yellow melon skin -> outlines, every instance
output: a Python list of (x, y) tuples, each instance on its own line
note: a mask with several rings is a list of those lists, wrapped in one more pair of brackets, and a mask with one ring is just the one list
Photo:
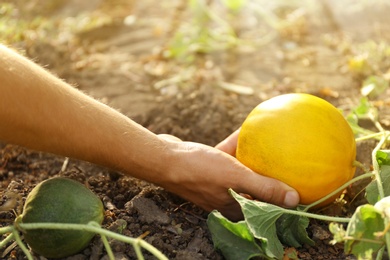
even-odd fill
[[(270, 99), (259, 104), (247, 117), (243, 124), (239, 135), (236, 156), (239, 161), (259, 174), (277, 179), (284, 182), (298, 191), (301, 204), (310, 204), (320, 199), (338, 188), (354, 177), (355, 170), (354, 163), (356, 155), (356, 144), (351, 128), (339, 110), (325, 100), (309, 94), (285, 94)], [(337, 196), (320, 205), (325, 205), (333, 201)]]

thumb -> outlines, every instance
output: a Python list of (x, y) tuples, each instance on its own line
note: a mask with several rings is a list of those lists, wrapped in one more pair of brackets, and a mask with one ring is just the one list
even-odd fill
[(230, 135), (224, 140), (222, 141), (214, 147), (224, 152), (233, 156), (235, 156), (236, 152), (238, 137), (240, 129), (238, 129)]
[(247, 194), (255, 199), (287, 208), (293, 208), (297, 206), (299, 202), (299, 195), (297, 191), (291, 187), (284, 183), (278, 180), (260, 175), (253, 172), (245, 178), (241, 178), (238, 183), (239, 187), (234, 191), (241, 193)]

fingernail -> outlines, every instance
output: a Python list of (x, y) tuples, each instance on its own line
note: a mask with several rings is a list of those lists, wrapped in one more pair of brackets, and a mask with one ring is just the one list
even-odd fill
[(284, 202), (284, 206), (288, 208), (296, 207), (299, 202), (299, 194), (295, 191), (288, 191), (285, 196)]

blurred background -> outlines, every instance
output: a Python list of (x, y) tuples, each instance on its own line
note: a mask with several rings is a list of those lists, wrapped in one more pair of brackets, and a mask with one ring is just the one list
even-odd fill
[[(13, 46), (67, 80), (97, 97), (104, 99), (131, 114), (135, 108), (127, 103), (137, 104), (141, 109), (148, 110), (148, 102), (153, 101), (156, 95), (176, 95), (189, 86), (206, 85), (211, 88), (220, 88), (238, 95), (256, 95), (263, 99), (286, 92), (309, 92), (331, 99), (343, 106), (347, 106), (362, 95), (388, 102), (384, 95), (388, 90), (390, 54), (389, 40), (390, 2), (385, 0), (322, 0), (318, 1), (278, 0), (167, 0), (163, 1), (105, 0), (78, 1), (73, 0), (0, 0), (0, 41)], [(138, 96), (132, 99), (135, 89)]]

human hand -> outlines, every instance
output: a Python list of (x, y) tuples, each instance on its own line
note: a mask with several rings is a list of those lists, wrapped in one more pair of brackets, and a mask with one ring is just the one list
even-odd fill
[(230, 188), (239, 193), (247, 194), (256, 199), (285, 207), (295, 207), (299, 201), (298, 193), (293, 189), (287, 185), (277, 180), (259, 175), (249, 169), (242, 164), (234, 157), (236, 144), (238, 132), (235, 132), (215, 148), (197, 143), (187, 142), (183, 142), (164, 136), (160, 137), (169, 141), (169, 143), (175, 146), (175, 158), (170, 168), (169, 176), (165, 182), (159, 184), (168, 190), (192, 202), (208, 211), (215, 209), (219, 210), (222, 214), (232, 220), (237, 220), (242, 219), (242, 212), (237, 202), (229, 195), (228, 190)]
[[(236, 144), (235, 134), (215, 148), (191, 142), (182, 142), (174, 138), (159, 137), (116, 110), (84, 94), (27, 59), (0, 44), (0, 139), (37, 150), (58, 154), (87, 161), (117, 170), (134, 177), (158, 184), (207, 210), (217, 209), (232, 219), (237, 219), (242, 215), (238, 204), (228, 193), (229, 187), (240, 193), (248, 194), (257, 199), (284, 206), (295, 206), (298, 201), (297, 193), (286, 185), (275, 180), (260, 176), (241, 164), (234, 156)], [(36, 106), (36, 100), (40, 100), (40, 105)]]

